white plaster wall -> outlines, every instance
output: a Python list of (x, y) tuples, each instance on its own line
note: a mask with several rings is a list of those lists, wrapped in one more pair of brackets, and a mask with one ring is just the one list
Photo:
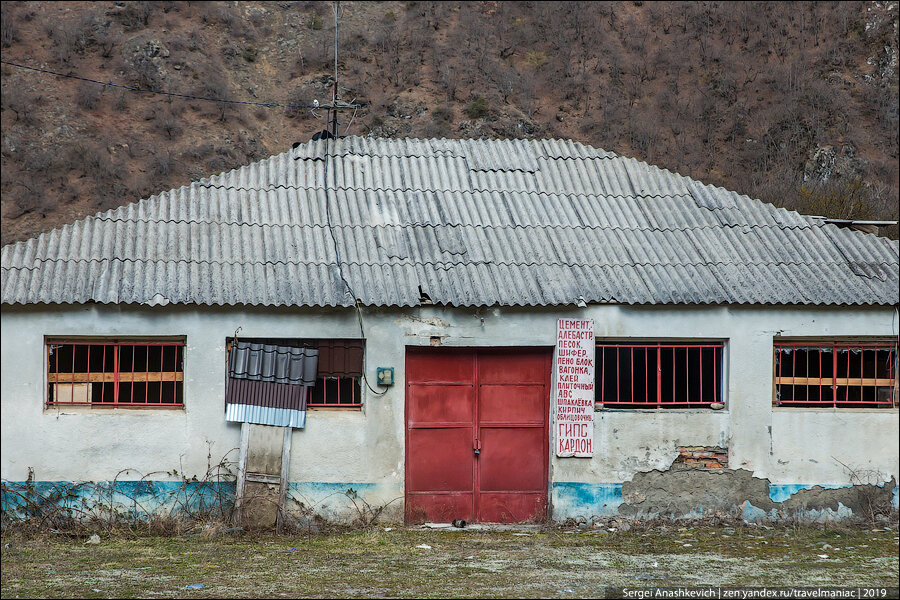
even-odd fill
[[(611, 305), (574, 308), (523, 309), (519, 308), (446, 309), (439, 307), (365, 310), (368, 378), (374, 383), (376, 366), (394, 366), (397, 384), (381, 397), (364, 391), (365, 408), (360, 412), (310, 411), (306, 429), (295, 431), (292, 448), (291, 480), (313, 482), (367, 482), (402, 491), (404, 467), (404, 358), (407, 345), (429, 345), (436, 336), (444, 346), (553, 346), (557, 317), (591, 317), (599, 339), (701, 339), (725, 341), (725, 411), (607, 411), (595, 413), (596, 456), (592, 459), (551, 459), (551, 482), (622, 482), (640, 471), (668, 467), (678, 445), (728, 445), (730, 464), (782, 483), (847, 483), (847, 472), (832, 456), (849, 465), (866, 465), (890, 475), (898, 476), (898, 411), (824, 411), (772, 409), (772, 344), (774, 336), (891, 336), (893, 309), (847, 308), (636, 307)], [(224, 422), (225, 340), (240, 326), (240, 337), (359, 337), (358, 323), (352, 310), (212, 307), (141, 307), (91, 305), (52, 307), (2, 307), (2, 478), (23, 481), (32, 466), (37, 480), (107, 480), (126, 468), (136, 469), (129, 479), (176, 468), (182, 473), (202, 475), (206, 471), (208, 446), (214, 463), (239, 445), (239, 425)], [(185, 410), (44, 409), (44, 336), (116, 336), (185, 335)]]
[(569, 458), (555, 459), (554, 464), (554, 480), (565, 481), (616, 483), (630, 480), (636, 472), (668, 469), (678, 454), (675, 447), (690, 445), (715, 446), (727, 447), (731, 437), (730, 416), (727, 411), (689, 410), (667, 410), (605, 411), (595, 412), (595, 456), (590, 460)]
[(769, 477), (773, 484), (797, 484), (797, 473), (802, 473), (806, 480), (826, 484), (846, 485), (851, 474), (855, 474), (857, 483), (881, 484), (893, 477), (898, 478), (897, 465), (900, 460), (900, 422), (898, 412), (873, 409), (862, 409), (850, 411), (835, 409), (789, 409), (777, 408), (772, 415), (773, 429)]

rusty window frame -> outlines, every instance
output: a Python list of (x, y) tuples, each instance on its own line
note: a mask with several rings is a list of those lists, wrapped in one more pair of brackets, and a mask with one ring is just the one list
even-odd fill
[(706, 408), (714, 404), (724, 404), (724, 342), (670, 342), (654, 341), (639, 343), (596, 342), (595, 347), (595, 401), (605, 408), (651, 409)]
[(816, 340), (778, 340), (773, 343), (773, 408), (898, 408), (898, 346), (894, 341)]
[(184, 408), (184, 380), (185, 338), (179, 338), (53, 338), (49, 337), (44, 340), (46, 368), (45, 407), (84, 406), (95, 408)]

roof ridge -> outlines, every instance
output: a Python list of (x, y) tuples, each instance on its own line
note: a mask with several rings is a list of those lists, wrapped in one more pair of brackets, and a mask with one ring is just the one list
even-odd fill
[[(696, 262), (677, 260), (658, 262), (631, 262), (579, 263), (575, 262), (530, 260), (526, 261), (510, 260), (414, 260), (410, 258), (393, 257), (392, 265), (446, 265), (455, 266), (462, 265), (545, 266), (565, 266), (581, 268), (628, 266), (638, 267), (655, 266), (693, 266), (790, 265), (809, 265), (803, 262), (754, 260), (748, 261), (724, 261), (720, 260)], [(333, 260), (253, 260), (245, 261), (171, 259), (160, 259), (133, 257), (103, 257), (99, 258), (35, 258), (32, 263), (100, 263), (113, 261), (137, 263), (219, 265), (307, 265), (336, 266), (337, 262)], [(370, 266), (383, 266), (384, 262), (351, 260), (341, 260), (341, 265)], [(2, 266), (1, 270), (36, 270), (39, 266)], [(826, 260), (816, 264), (835, 265), (844, 265), (844, 260)], [(871, 264), (884, 265), (889, 264), (880, 262)], [(461, 256), (456, 253), (448, 253), (454, 256)]]
[[(749, 224), (727, 223), (704, 224), (692, 226), (673, 226), (659, 227), (655, 226), (637, 227), (614, 225), (593, 225), (583, 224), (579, 225), (559, 223), (515, 223), (495, 224), (423, 221), (419, 222), (408, 221), (389, 223), (333, 223), (329, 225), (325, 222), (289, 223), (265, 223), (245, 221), (225, 221), (198, 219), (138, 219), (116, 218), (106, 219), (92, 218), (92, 221), (101, 221), (111, 223), (123, 223), (197, 224), (257, 227), (359, 229), (435, 227), (450, 228), (501, 229), (567, 229), (590, 230), (641, 231), (680, 231), (714, 229), (804, 229), (808, 228), (798, 225), (793, 226), (776, 223), (757, 223)], [(33, 238), (7, 245), (13, 247), (33, 241), (38, 238)], [(878, 238), (890, 242), (895, 241), (885, 238)], [(63, 227), (72, 227), (70, 224)], [(46, 236), (49, 232), (40, 235)]]
[[(324, 155), (326, 141), (318, 140), (64, 225), (2, 248), (2, 302), (129, 301), (161, 293), (181, 303), (256, 303), (346, 306), (335, 270), (341, 265), (373, 304), (404, 305), (418, 297), (419, 283), (438, 305), (531, 305), (570, 304), (576, 296), (626, 303), (717, 302), (760, 304), (897, 304), (898, 242), (847, 231), (813, 218), (616, 153), (565, 139), (368, 138), (352, 136), (327, 143), (336, 163), (325, 180), (323, 164), (293, 160)], [(348, 247), (350, 261), (335, 262), (329, 232)], [(520, 158), (528, 168), (515, 170)], [(484, 277), (492, 268), (500, 277)], [(393, 269), (391, 284), (383, 279)]]

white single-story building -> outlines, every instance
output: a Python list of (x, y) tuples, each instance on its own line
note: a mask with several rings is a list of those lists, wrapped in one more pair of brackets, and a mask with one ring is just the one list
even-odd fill
[[(141, 507), (166, 504), (163, 492), (195, 474), (202, 480), (213, 465), (251, 460), (245, 421), (289, 428), (283, 442), (287, 504), (332, 517), (354, 517), (363, 509), (396, 520), (516, 521), (625, 515), (691, 515), (739, 511), (749, 519), (800, 510), (820, 517), (853, 512), (853, 484), (874, 484), (896, 503), (898, 467), (898, 242), (798, 214), (625, 157), (569, 141), (372, 139), (351, 137), (309, 142), (277, 156), (87, 218), (2, 249), (2, 471), (5, 510), (16, 507), (14, 488), (103, 481), (141, 495)], [(229, 352), (240, 347), (244, 358), (319, 352), (302, 379), (242, 372)], [(241, 470), (275, 474), (246, 462)], [(569, 343), (572, 328), (590, 332)]]

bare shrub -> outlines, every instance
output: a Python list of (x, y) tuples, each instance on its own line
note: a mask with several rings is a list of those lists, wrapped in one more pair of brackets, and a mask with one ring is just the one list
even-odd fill
[(12, 110), (16, 116), (16, 121), (28, 126), (32, 126), (36, 125), (38, 121), (35, 106), (40, 103), (41, 98), (35, 96), (24, 89), (21, 85), (9, 84), (5, 84), (0, 89), (2, 92), (2, 105), (5, 109)]
[(113, 108), (117, 111), (121, 112), (125, 111), (128, 107), (128, 99), (127, 92), (121, 90), (116, 96), (113, 103)]
[(170, 140), (181, 135), (183, 130), (180, 123), (180, 119), (173, 113), (171, 109), (164, 109), (160, 108), (154, 112), (153, 123), (154, 129), (165, 134)]
[(54, 40), (53, 55), (56, 60), (63, 63), (68, 63), (74, 50), (77, 33), (71, 21), (57, 22), (48, 23), (46, 30), (49, 37)]
[(319, 39), (308, 39), (303, 42), (298, 51), (296, 62), (296, 67), (301, 74), (322, 70), (326, 70), (332, 65), (329, 41), (324, 36)]
[(113, 51), (121, 42), (121, 37), (111, 34), (108, 23), (95, 27), (93, 35), (94, 42), (97, 46), (100, 52), (101, 57), (106, 58), (111, 58)]
[(136, 53), (127, 64), (132, 80), (136, 83), (137, 87), (158, 91), (161, 87), (161, 78), (159, 68), (149, 55), (142, 53)]
[(18, 32), (14, 18), (11, 12), (7, 9), (5, 4), (3, 4), (2, 13), (0, 13), (0, 42), (2, 42), (2, 47), (7, 48), (11, 46), (13, 42), (18, 39)]
[(786, 206), (805, 214), (821, 215), (833, 218), (848, 219), (868, 219), (877, 217), (875, 210), (877, 203), (874, 197), (874, 190), (861, 179), (854, 177), (852, 178), (836, 178), (823, 182), (805, 182), (797, 188), (794, 195), (786, 199)]
[(292, 105), (284, 110), (287, 117), (297, 119), (304, 118), (308, 114), (306, 109), (301, 107), (311, 104), (308, 94), (310, 93), (302, 86), (296, 86), (288, 93), (286, 104)]
[(258, 28), (265, 24), (266, 20), (265, 15), (262, 11), (252, 10), (249, 15), (249, 21), (251, 25)]
[(202, 22), (212, 24), (221, 24), (230, 27), (234, 20), (234, 16), (229, 8), (222, 2), (214, 1), (204, 2), (199, 4), (199, 15)]
[(115, 16), (126, 30), (137, 30), (145, 28), (149, 25), (149, 19), (157, 3), (146, 1), (137, 1), (133, 2), (127, 2), (122, 9), (116, 12)]
[(76, 92), (76, 103), (82, 108), (89, 110), (96, 108), (100, 97), (100, 87), (96, 84), (85, 82), (81, 82), (78, 86)]
[[(211, 74), (207, 77), (203, 83), (196, 88), (194, 93), (199, 96), (207, 98), (222, 99), (226, 99), (228, 95), (228, 86), (226, 81), (221, 74), (222, 68), (211, 65)], [(210, 103), (219, 121), (225, 122), (236, 114), (236, 107), (231, 104), (223, 102)]]
[(177, 160), (176, 162), (169, 151), (161, 150), (153, 153), (150, 166), (152, 173), (159, 177), (167, 177), (174, 172), (177, 167)]
[(25, 170), (48, 179), (53, 171), (65, 167), (64, 162), (60, 154), (49, 149), (45, 149), (41, 148), (36, 145), (31, 145), (23, 149), (23, 165)]
[(8, 196), (12, 200), (12, 204), (15, 208), (8, 216), (14, 218), (30, 213), (35, 213), (44, 216), (54, 211), (58, 206), (55, 194), (48, 194), (42, 180), (38, 178), (24, 180), (17, 178), (12, 183), (10, 187), (4, 190), (4, 197)]
[(111, 158), (107, 149), (90, 140), (81, 140), (73, 144), (69, 153), (69, 164), (72, 168), (80, 170), (83, 177), (89, 177), (102, 182), (115, 179), (121, 179), (122, 175), (121, 166), (114, 163)]
[[(36, 486), (34, 475), (31, 471), (26, 482), (18, 484), (4, 482), (0, 485), (4, 499), (2, 516), (5, 533), (8, 526), (73, 535), (97, 531), (118, 531), (126, 534), (181, 535), (196, 531), (206, 537), (239, 530), (229, 527), (234, 506), (234, 464), (228, 453), (217, 463), (213, 463), (209, 454), (206, 474), (189, 476), (176, 470), (142, 474), (133, 469), (123, 469), (109, 482), (60, 482), (49, 485)], [(154, 489), (154, 476), (175, 482), (175, 488), (164, 493)], [(168, 506), (157, 506), (162, 497)], [(127, 478), (129, 486), (118, 485)], [(152, 505), (143, 504), (149, 496)]]
[(433, 137), (435, 138), (446, 137), (450, 135), (453, 121), (453, 115), (452, 111), (448, 105), (443, 105), (431, 110), (432, 122), (427, 125), (424, 132), (425, 137)]

